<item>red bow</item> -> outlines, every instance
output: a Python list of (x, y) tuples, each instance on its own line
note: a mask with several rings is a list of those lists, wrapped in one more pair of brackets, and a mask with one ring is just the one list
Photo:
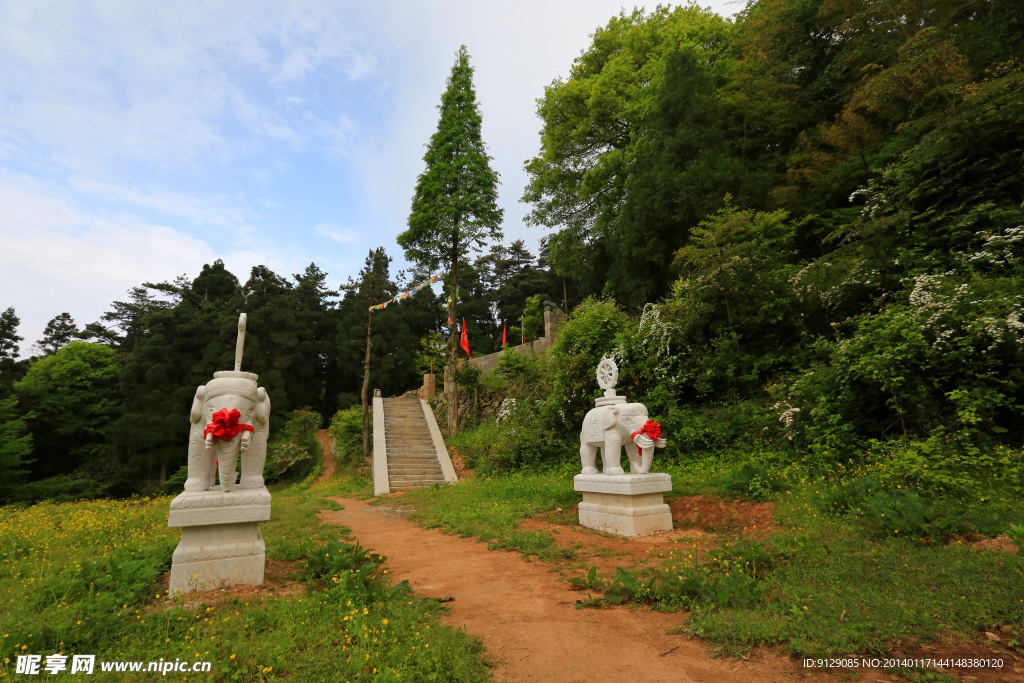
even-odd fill
[(225, 408), (212, 414), (212, 422), (207, 424), (204, 433), (204, 438), (211, 433), (215, 438), (224, 439), (230, 439), (239, 434), (243, 429), (250, 432), (254, 432), (253, 426), (246, 424), (239, 424), (240, 412), (236, 409), (231, 409), (230, 412)]
[[(638, 434), (644, 433), (653, 441), (659, 438), (661, 429), (660, 424), (649, 419), (640, 429), (631, 434), (631, 439), (635, 439)], [(637, 445), (639, 455), (642, 455), (642, 449)]]

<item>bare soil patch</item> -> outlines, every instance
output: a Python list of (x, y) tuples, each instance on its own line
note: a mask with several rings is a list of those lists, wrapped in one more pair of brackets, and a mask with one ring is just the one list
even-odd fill
[[(444, 622), (482, 639), (494, 661), (496, 679), (508, 681), (611, 682), (636, 680), (638, 676), (649, 682), (731, 681), (739, 683), (790, 682), (806, 678), (797, 661), (763, 650), (745, 660), (713, 659), (708, 643), (683, 635), (666, 633), (685, 624), (685, 614), (624, 607), (604, 610), (576, 610), (575, 603), (579, 596), (544, 563), (529, 561), (517, 553), (489, 550), (475, 539), (449, 536), (436, 529), (422, 529), (405, 517), (407, 509), (397, 496), (393, 503), (369, 506), (365, 501), (336, 497), (345, 510), (320, 512), (322, 522), (347, 527), (363, 546), (387, 557), (388, 567), (395, 581), (407, 580), (419, 594), (437, 598), (454, 598)], [(650, 549), (677, 542), (678, 533), (643, 543), (626, 540), (644, 554)], [(608, 539), (598, 536), (586, 536), (600, 546)], [(552, 524), (533, 519), (526, 524)]]
[[(298, 563), (294, 561), (278, 561), (267, 558), (265, 562), (264, 581), (263, 585), (240, 585), (200, 592), (192, 592), (184, 594), (186, 605), (193, 606), (199, 604), (211, 605), (232, 598), (249, 601), (267, 597), (278, 598), (304, 594), (305, 586), (298, 578)], [(161, 595), (169, 595), (170, 572), (166, 572), (160, 577)], [(152, 603), (148, 612), (174, 604), (175, 600), (169, 600), (164, 603)]]
[(605, 577), (614, 574), (616, 567), (628, 568), (653, 562), (671, 552), (685, 551), (698, 559), (708, 550), (741, 535), (751, 538), (764, 538), (775, 530), (772, 521), (773, 504), (744, 501), (727, 501), (708, 494), (678, 498), (669, 502), (675, 527), (671, 532), (638, 538), (624, 538), (603, 533), (579, 526), (578, 506), (539, 514), (520, 523), (522, 530), (547, 532), (554, 537), (556, 547), (577, 548), (576, 556), (582, 569), (592, 566), (597, 567), (599, 574)]
[(675, 524), (682, 528), (697, 528), (706, 532), (717, 533), (741, 532), (746, 535), (761, 538), (773, 533), (776, 529), (773, 525), (772, 516), (774, 505), (770, 502), (759, 503), (739, 500), (727, 501), (712, 495), (698, 495), (673, 499), (669, 504)]
[(450, 447), (448, 449), (452, 463), (459, 480), (472, 478), (476, 475), (474, 471), (466, 467), (465, 462), (466, 458), (464, 454), (459, 453), (457, 449)]
[(685, 529), (674, 529), (670, 532), (638, 538), (625, 538), (604, 533), (580, 526), (578, 522), (578, 507), (574, 507), (565, 510), (539, 514), (533, 518), (524, 520), (519, 525), (519, 529), (549, 533), (553, 536), (555, 546), (562, 548), (574, 548), (580, 571), (584, 573), (589, 566), (596, 567), (600, 576), (606, 578), (614, 574), (617, 567), (630, 568), (657, 560), (671, 550), (692, 552), (700, 555), (718, 541), (716, 536), (695, 528)]
[(984, 538), (970, 544), (975, 549), (986, 552), (1006, 552), (1012, 554), (1019, 554), (1019, 549), (1010, 538), (1005, 535), (1001, 534), (993, 538)]

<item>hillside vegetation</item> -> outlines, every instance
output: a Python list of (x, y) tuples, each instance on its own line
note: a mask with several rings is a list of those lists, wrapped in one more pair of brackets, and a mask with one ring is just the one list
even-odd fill
[[(728, 21), (696, 5), (623, 13), (595, 31), (591, 44), (537, 102), (542, 125), (540, 153), (527, 162), (530, 222), (552, 229), (538, 259), (520, 244), (498, 245), (460, 269), (460, 295), (475, 353), (497, 349), (505, 320), (539, 320), (538, 309), (567, 295), (571, 317), (546, 366), (530, 361), (501, 370), (523, 393), (510, 428), (488, 452), (496, 467), (512, 467), (571, 459), (579, 419), (596, 392), (592, 369), (604, 354), (618, 359), (622, 394), (646, 402), (671, 436), (670, 456), (679, 460), (763, 448), (765, 462), (797, 462), (829, 472), (867, 467), (881, 486), (913, 486), (916, 493), (973, 499), (1018, 490), (1024, 418), (1024, 322), (1021, 317), (1024, 228), (1024, 67), (1024, 8), (1015, 0), (856, 2), (844, 0), (761, 0)], [(14, 362), (9, 332), (0, 359), (0, 495), (11, 499), (131, 493), (167, 482), (184, 462), (187, 406), (196, 386), (231, 364), (237, 313), (250, 315), (246, 362), (274, 398), (273, 434), (283, 434), (295, 410), (309, 410), (326, 426), (334, 412), (359, 402), (368, 306), (428, 274), (389, 275), (390, 257), (378, 248), (338, 299), (315, 264), (289, 279), (258, 265), (244, 284), (219, 263), (206, 266), (196, 279), (144, 284), (84, 331), (58, 315), (40, 357)], [(442, 346), (443, 302), (428, 288), (374, 316), (370, 385), (390, 396), (412, 388)]]

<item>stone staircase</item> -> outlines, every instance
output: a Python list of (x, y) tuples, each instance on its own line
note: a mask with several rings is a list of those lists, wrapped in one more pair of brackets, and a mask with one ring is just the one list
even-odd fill
[(436, 484), (445, 484), (444, 476), (419, 399), (392, 398), (383, 400), (388, 479), (391, 490), (400, 490), (426, 488)]

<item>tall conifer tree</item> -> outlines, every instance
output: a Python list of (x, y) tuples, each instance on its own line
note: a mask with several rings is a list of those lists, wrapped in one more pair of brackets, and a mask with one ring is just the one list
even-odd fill
[(20, 320), (13, 307), (8, 307), (4, 312), (0, 313), (0, 359), (7, 358), (17, 358), (19, 351), (19, 347), (18, 342), (22, 341), (23, 337), (17, 335), (18, 328), (20, 324)]
[(501, 239), (500, 225), (504, 211), (496, 205), (498, 174), (490, 168), (490, 159), (481, 136), (481, 119), (472, 82), (473, 70), (464, 44), (459, 51), (439, 107), (440, 115), (437, 132), (431, 137), (424, 159), (427, 168), (418, 178), (407, 230), (398, 236), (398, 244), (404, 248), (406, 257), (418, 265), (431, 269), (447, 268), (446, 287), (448, 291), (449, 333), (445, 389), (448, 406), (448, 429), (452, 434), (458, 429), (457, 392), (454, 374), (459, 339), (456, 333), (459, 271), (459, 262), (466, 259), (470, 251), (478, 251), (488, 239)]

